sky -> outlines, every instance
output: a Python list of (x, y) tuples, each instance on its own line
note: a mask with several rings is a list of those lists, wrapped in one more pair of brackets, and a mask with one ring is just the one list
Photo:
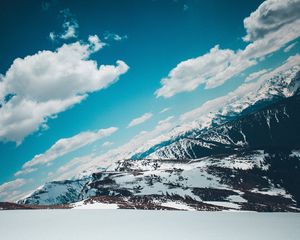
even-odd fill
[(240, 89), (250, 90), (251, 86), (261, 78), (281, 67), (299, 63), (300, 9), (300, 0), (268, 0), (264, 1), (214, 0), (210, 1), (190, 0), (124, 0), (90, 1), (37, 0), (21, 1), (13, 0), (0, 5), (0, 201), (14, 201), (49, 181), (71, 178), (91, 169), (96, 170), (107, 166), (117, 160), (130, 157), (134, 153), (145, 150), (150, 146), (168, 138), (174, 127), (188, 124), (197, 118), (196, 112), (203, 114), (209, 113), (210, 107), (222, 97), (241, 93)]

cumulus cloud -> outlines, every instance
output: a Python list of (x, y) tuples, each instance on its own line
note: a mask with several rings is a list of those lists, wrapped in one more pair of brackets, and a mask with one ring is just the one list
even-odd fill
[(132, 127), (139, 125), (147, 121), (151, 118), (152, 118), (153, 114), (151, 113), (146, 113), (141, 116), (132, 120), (128, 125), (127, 127), (129, 128)]
[(170, 97), (180, 92), (188, 92), (196, 89), (200, 84), (204, 84), (206, 88), (213, 88), (221, 85), (230, 78), (256, 63), (255, 61), (243, 58), (241, 52), (235, 52), (229, 49), (220, 49), (218, 45), (217, 45), (206, 54), (199, 57), (187, 60), (180, 63), (173, 69), (169, 73), (168, 77), (161, 80), (162, 87), (155, 92), (156, 96)]
[(16, 179), (12, 181), (4, 183), (1, 185), (0, 186), (0, 198), (2, 202), (2, 200), (9, 201), (13, 200), (16, 196), (20, 194), (19, 188), (20, 188), (25, 185), (28, 181), (20, 178), (21, 179)]
[(27, 162), (23, 165), (23, 169), (24, 173), (33, 167), (50, 163), (58, 158), (78, 149), (82, 147), (92, 143), (100, 139), (111, 135), (118, 130), (116, 129), (118, 128), (112, 127), (111, 128), (96, 130), (98, 131), (90, 131), (82, 132), (74, 136), (68, 138), (64, 138), (60, 139), (51, 146), (45, 153), (36, 155), (33, 159)]
[(256, 11), (252, 12), (250, 16), (244, 19), (244, 24), (247, 34), (244, 38), (245, 41), (254, 41), (259, 39), (263, 39), (265, 36), (278, 30), (288, 24), (295, 22), (300, 18), (299, 14), (300, 10), (300, 0), (267, 0), (258, 7)]
[(262, 69), (262, 70), (255, 72), (251, 73), (245, 80), (247, 82), (251, 81), (258, 78), (259, 77), (264, 74), (268, 72), (270, 70), (266, 69)]
[(243, 58), (252, 59), (261, 59), (275, 52), (280, 49), (293, 40), (299, 37), (300, 35), (300, 19), (297, 20), (291, 23), (285, 25), (281, 28), (274, 32), (270, 32), (269, 34), (265, 35), (265, 37), (257, 40), (252, 43), (248, 44), (246, 48), (242, 51), (243, 57)]
[(184, 61), (180, 63), (173, 69), (169, 73), (167, 77), (161, 80), (161, 87), (154, 93), (158, 97), (171, 97), (180, 92), (187, 92), (195, 90), (200, 85), (204, 85), (206, 89), (216, 87), (221, 85), (228, 80), (242, 72), (246, 69), (256, 64), (267, 56), (280, 49), (293, 40), (300, 36), (300, 13), (299, 15), (300, 0), (267, 0), (254, 11), (249, 17), (245, 19), (244, 23), (247, 34), (244, 39), (251, 42), (242, 50), (221, 49), (218, 45), (214, 47), (207, 53), (201, 56)]
[(13, 141), (20, 143), (28, 135), (38, 130), (41, 126), (45, 126), (48, 119), (80, 102), (87, 97), (89, 93), (97, 91), (107, 87), (118, 80), (120, 76), (126, 72), (129, 68), (125, 62), (118, 60), (115, 65), (102, 65), (98, 66), (97, 62), (89, 59), (90, 55), (102, 48), (103, 45), (97, 36), (90, 36), (88, 43), (77, 42), (63, 45), (55, 51), (44, 50), (30, 56), (15, 59), (13, 63), (4, 76), (1, 77), (0, 86), (0, 141)]

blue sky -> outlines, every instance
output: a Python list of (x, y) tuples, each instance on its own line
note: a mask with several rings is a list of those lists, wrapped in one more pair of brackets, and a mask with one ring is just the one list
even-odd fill
[[(50, 1), (13, 1), (0, 5), (0, 71), (1, 75), (0, 88), (1, 110), (0, 123), (0, 199), (12, 200), (46, 182), (64, 176), (69, 177), (81, 170), (81, 165), (97, 163), (99, 167), (106, 166), (118, 158), (117, 153), (127, 157), (145, 142), (147, 147), (155, 139), (160, 139), (176, 126), (184, 123), (181, 116), (211, 100), (225, 95), (243, 85), (249, 74), (259, 72), (266, 73), (279, 66), (290, 57), (299, 54), (298, 0), (282, 1), (241, 1), (154, 0), (134, 1), (71, 1), (54, 0)], [(269, 9), (270, 21), (263, 22), (262, 14)]]

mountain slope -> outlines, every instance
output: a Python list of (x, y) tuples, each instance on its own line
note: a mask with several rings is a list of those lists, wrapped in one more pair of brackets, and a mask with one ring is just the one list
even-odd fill
[(146, 157), (154, 159), (193, 159), (223, 153), (234, 153), (242, 149), (274, 149), (278, 148), (289, 149), (294, 149), (300, 147), (300, 118), (299, 103), (300, 105), (300, 95), (284, 99), (260, 110), (254, 113), (248, 114), (220, 126), (200, 131), (193, 132), (188, 136), (177, 141), (169, 145), (162, 147)]
[(64, 204), (72, 202), (80, 201), (79, 195), (83, 187), (87, 183), (88, 179), (80, 179), (78, 180), (73, 180), (55, 181), (47, 183), (40, 187), (29, 196), (24, 199), (19, 200), (18, 203), (20, 204), (43, 205), (47, 205)]

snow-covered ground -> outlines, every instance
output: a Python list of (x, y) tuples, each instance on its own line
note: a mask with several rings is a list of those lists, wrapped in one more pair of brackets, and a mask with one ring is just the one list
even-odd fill
[(91, 211), (81, 210), (75, 210), (71, 211), (67, 210), (10, 210), (10, 211), (0, 211), (0, 233), (1, 239), (10, 240), (68, 240), (109, 239), (136, 240), (134, 239), (153, 240), (167, 239), (178, 240), (197, 240), (201, 239), (210, 240), (224, 240), (228, 239), (233, 240), (253, 240), (251, 239), (278, 240), (286, 239), (293, 240), (298, 240), (300, 235), (300, 214), (286, 213), (220, 212), (193, 212), (171, 211), (149, 211), (127, 210), (95, 210)]
[(71, 205), (73, 205), (73, 209), (118, 209), (118, 205), (116, 204), (101, 203), (97, 202), (88, 204), (85, 204), (84, 201), (80, 201), (82, 202), (78, 202)]

